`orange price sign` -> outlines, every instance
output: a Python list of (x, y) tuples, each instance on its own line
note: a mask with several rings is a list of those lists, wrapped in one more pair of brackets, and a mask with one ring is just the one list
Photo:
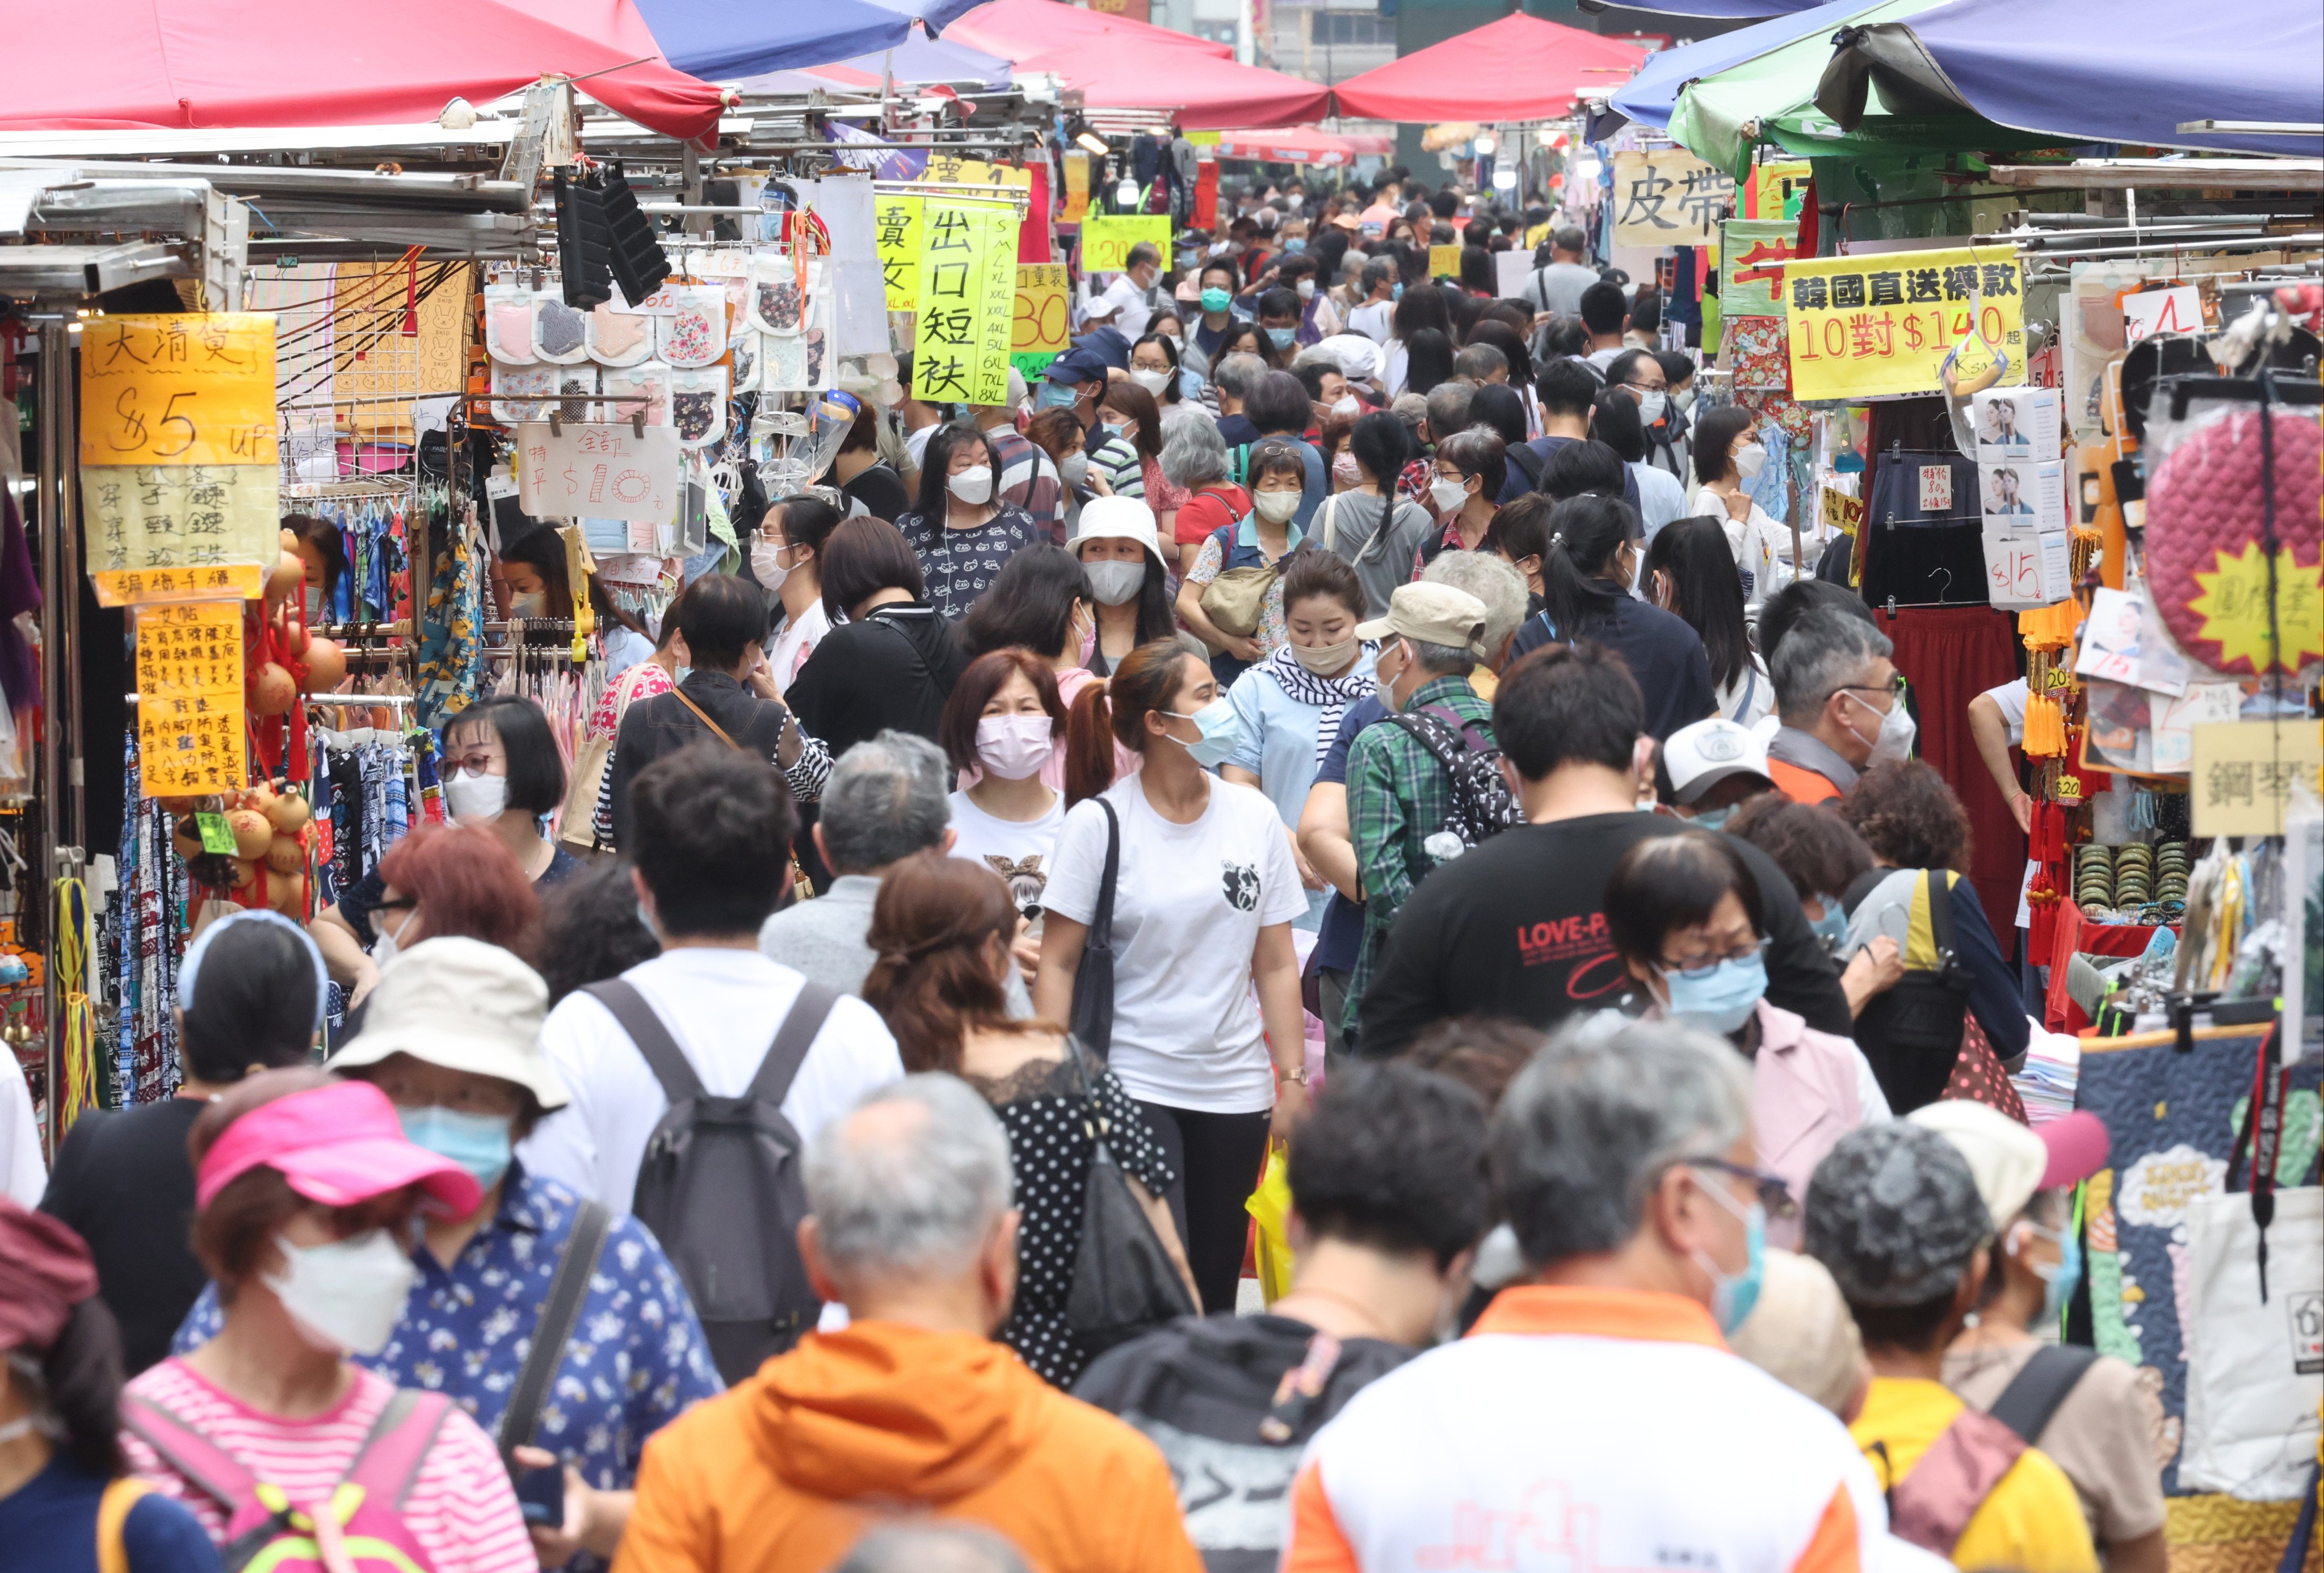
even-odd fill
[(238, 790), (246, 783), (244, 697), (243, 680), (243, 606), (239, 598), (146, 606), (135, 615), (141, 786), (146, 796), (183, 796)]
[(1012, 355), (1062, 354), (1068, 343), (1068, 294), (1067, 268), (1062, 264), (1020, 264), (1017, 265), (1010, 350)]
[(89, 319), (81, 339), (81, 465), (88, 467), (273, 465), (277, 458), (275, 319), (271, 313), (226, 313), (105, 317)]

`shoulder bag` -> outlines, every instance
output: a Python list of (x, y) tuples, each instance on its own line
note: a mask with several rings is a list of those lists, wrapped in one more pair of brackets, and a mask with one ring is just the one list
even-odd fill
[[(1280, 578), (1282, 560), (1276, 563), (1258, 562), (1246, 567), (1226, 568), (1204, 589), (1200, 601), (1202, 611), (1222, 632), (1237, 638), (1251, 638), (1261, 625), (1268, 595)], [(1217, 532), (1223, 563), (1231, 554), (1233, 525), (1230, 524)]]
[[(731, 750), (740, 753), (746, 751), (699, 706), (679, 689), (674, 688), (669, 691)], [(788, 872), (793, 901), (813, 900), (816, 893), (812, 884), (799, 864), (795, 845), (788, 857)], [(796, 725), (796, 718), (785, 707), (785, 714), (789, 724)]]
[(540, 1409), (576, 1326), (613, 1217), (604, 1204), (590, 1199), (580, 1204), (533, 1333), (532, 1341), (495, 1436), (504, 1466), (515, 1474), (514, 1448), (532, 1444)]
[(1120, 865), (1120, 836), (1119, 820), (1112, 805), (1101, 796), (1093, 799), (1108, 820), (1107, 847), (1097, 902), (1086, 931), (1083, 953), (1076, 971), (1070, 1010), (1069, 1030), (1074, 1038), (1102, 1059), (1109, 1054), (1113, 1020), (1115, 983), (1112, 927)]
[(1856, 1037), (1897, 1118), (1941, 1096), (1961, 1055), (1969, 989), (1967, 968), (1957, 957), (1949, 881), (1942, 869), (1922, 871), (1937, 964), (1933, 969), (1910, 968), (1896, 985), (1868, 1001), (1856, 1022)]
[(1085, 1130), (1093, 1146), (1073, 1274), (1064, 1309), (1066, 1322), (1092, 1354), (1100, 1353), (1177, 1317), (1197, 1314), (1188, 1291), (1110, 1149), (1110, 1124), (1102, 1108), (1079, 1044), (1069, 1035), (1065, 1045), (1081, 1088)]

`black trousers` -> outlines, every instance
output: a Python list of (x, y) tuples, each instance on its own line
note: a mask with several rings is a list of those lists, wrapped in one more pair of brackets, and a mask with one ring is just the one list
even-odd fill
[(1205, 1314), (1234, 1311), (1250, 1223), (1245, 1205), (1262, 1172), (1271, 1117), (1268, 1113), (1216, 1114), (1180, 1109), (1141, 1101), (1139, 1106), (1178, 1179), (1166, 1197), (1182, 1239)]

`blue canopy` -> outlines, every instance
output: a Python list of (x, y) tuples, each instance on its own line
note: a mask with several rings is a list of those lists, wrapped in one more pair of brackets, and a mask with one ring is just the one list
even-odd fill
[[(1724, 34), (1653, 54), (1635, 77), (1609, 97), (1611, 106), (1633, 121), (1660, 128), (1666, 127), (1683, 86), (1828, 29), (1834, 29), (1872, 7), (1872, 0), (1831, 0), (1827, 4), (1778, 16)], [(1775, 7), (1772, 0), (1736, 0), (1737, 11), (1688, 10), (1689, 14), (1764, 14)], [(1699, 0), (1703, 6), (1720, 4), (1722, 0)], [(1756, 11), (1738, 8), (1745, 4), (1756, 5)]]
[(916, 30), (892, 51), (866, 54), (837, 63), (877, 76), (887, 67), (898, 83), (970, 83), (991, 90), (1006, 90), (1011, 82), (1011, 61), (958, 42), (929, 39)]
[(1865, 30), (1874, 36), (1849, 46), (1865, 53), (1876, 82), (1891, 61), (1929, 82), (1908, 56), (1912, 41), (1943, 79), (1932, 83), (1990, 122), (2070, 140), (2312, 156), (2324, 153), (2324, 134), (2180, 134), (2179, 124), (2207, 119), (2315, 125), (2324, 115), (2324, 9), (2313, 0), (2242, 0), (2224, 13), (2172, 0), (2108, 0), (2101, 21), (2086, 0), (1956, 0), (1910, 19)]
[(714, 0), (638, 0), (638, 6), (670, 66), (700, 79), (721, 81), (788, 68), (825, 64), (900, 45), (909, 33), (910, 19), (904, 11), (865, 0), (815, 0), (813, 5), (791, 2), (742, 6)]
[(872, 0), (875, 4), (922, 21), (931, 37), (938, 35), (944, 27), (982, 4), (984, 0)]

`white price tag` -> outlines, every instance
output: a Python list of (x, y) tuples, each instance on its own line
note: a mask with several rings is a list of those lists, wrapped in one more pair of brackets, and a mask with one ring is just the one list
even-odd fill
[(2205, 330), (2199, 290), (2191, 284), (2162, 290), (2143, 291), (2124, 297), (2125, 337), (2128, 344), (2159, 334), (2200, 335)]
[(563, 422), (560, 431), (545, 422), (527, 422), (517, 429), (521, 461), (520, 500), (525, 512), (537, 518), (591, 517), (664, 523), (675, 514), (681, 466), (678, 433), (673, 426), (646, 426), (641, 434), (628, 424), (605, 425)]
[(1949, 465), (1919, 466), (1919, 510), (1927, 514), (1950, 514), (1953, 508), (1952, 467)]
[(504, 470), (496, 470), (488, 477), (486, 488), (489, 499), (495, 500), (513, 498), (518, 495), (518, 483), (512, 475)]

